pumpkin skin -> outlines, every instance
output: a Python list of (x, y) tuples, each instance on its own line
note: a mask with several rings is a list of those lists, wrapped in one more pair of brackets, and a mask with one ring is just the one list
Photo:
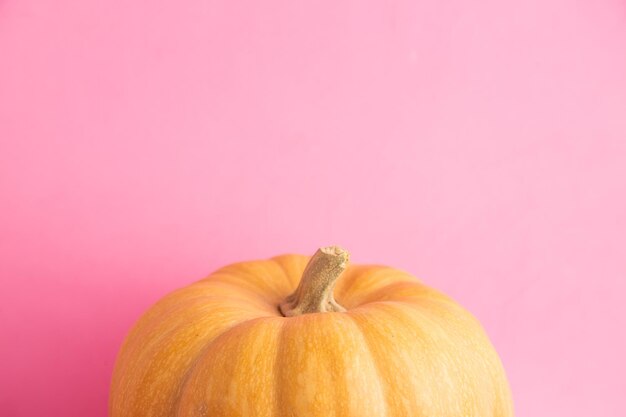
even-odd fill
[(411, 275), (393, 268), (373, 265), (350, 265), (336, 282), (333, 295), (346, 312), (323, 312), (284, 317), (278, 306), (296, 289), (311, 256), (285, 255), (266, 260), (238, 263), (220, 269), (207, 278), (167, 295), (144, 314), (127, 337), (118, 356), (113, 376), (109, 404), (109, 416), (114, 417), (199, 417), (204, 416), (305, 417), (505, 417), (514, 415), (507, 379), (499, 358), (479, 323), (471, 314), (445, 295), (424, 285)]

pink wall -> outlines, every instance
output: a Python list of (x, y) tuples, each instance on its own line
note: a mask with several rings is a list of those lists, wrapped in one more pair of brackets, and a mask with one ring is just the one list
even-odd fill
[(0, 416), (105, 416), (108, 386), (114, 358), (125, 332), (143, 310), (168, 291), (202, 277), (222, 264), (290, 252), (310, 253), (319, 245), (338, 243), (352, 250), (354, 262), (379, 262), (406, 269), (458, 299), (482, 320), (502, 357), (511, 381), (518, 416), (619, 417), (626, 415), (625, 387), (626, 311), (626, 4), (623, 0), (431, 1), (188, 1), (179, 2), (54, 0), (0, 0)]

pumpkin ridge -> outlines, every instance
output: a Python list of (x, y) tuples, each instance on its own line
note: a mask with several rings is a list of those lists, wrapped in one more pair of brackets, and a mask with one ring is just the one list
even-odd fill
[[(498, 356), (480, 357), (485, 362), (489, 362), (491, 366), (488, 367), (489, 378), (492, 386), (495, 398), (493, 404), (492, 415), (495, 417), (502, 415), (513, 415), (512, 408), (512, 401), (509, 387), (506, 381), (501, 381), (504, 370), (501, 360)], [(463, 307), (448, 296), (443, 296), (446, 298), (430, 299), (426, 301), (437, 304), (444, 309), (457, 309), (466, 313), (462, 315), (457, 312), (451, 314), (469, 321), (474, 327), (471, 333), (476, 336), (492, 344), (489, 336), (478, 319)], [(419, 311), (429, 323), (439, 328), (444, 335), (452, 342), (452, 335), (464, 341), (464, 338), (451, 331), (445, 324), (441, 322), (441, 314), (434, 315), (425, 309), (425, 305), (421, 305), (417, 303), (411, 303), (407, 301), (393, 301), (393, 303), (399, 303), (405, 306)], [(494, 372), (497, 368), (500, 372)], [(501, 414), (500, 410), (505, 410)]]
[(221, 282), (226, 282), (241, 288), (261, 295), (266, 299), (275, 302), (286, 297), (289, 293), (291, 285), (288, 280), (282, 282), (276, 279), (275, 271), (269, 271), (266, 269), (260, 272), (254, 268), (265, 268), (269, 265), (273, 266), (278, 269), (274, 262), (270, 260), (257, 260), (259, 261), (242, 262), (222, 268), (211, 275), (207, 279), (213, 278)]
[(394, 282), (391, 282), (387, 284), (368, 293), (354, 306), (357, 307), (369, 304), (374, 302), (385, 301), (396, 301), (393, 297), (393, 293), (390, 298), (386, 299), (384, 297), (391, 291), (400, 288), (407, 288), (416, 287), (414, 288), (424, 287), (417, 281), (398, 281)]
[[(455, 327), (453, 331), (439, 320), (435, 319), (440, 315), (434, 314), (423, 305), (402, 301), (384, 301), (383, 303), (397, 309), (397, 314), (403, 315), (409, 320), (418, 321), (411, 317), (410, 311), (419, 316), (419, 321), (423, 322), (431, 330), (437, 329), (436, 336), (433, 331), (431, 342), (436, 340), (438, 345), (440, 345), (440, 340), (444, 340), (450, 347), (455, 346), (461, 349), (471, 351), (475, 351), (474, 347), (475, 339), (464, 345), (463, 343), (467, 341), (461, 333), (457, 333)], [(494, 414), (492, 408), (491, 413), (485, 413), (481, 407), (486, 404), (476, 404), (472, 396), (460, 398), (460, 405), (463, 410), (473, 409), (475, 412), (469, 415), (484, 417), (498, 417), (498, 414)], [(487, 391), (491, 393), (494, 401), (499, 397), (498, 392), (498, 385), (494, 378), (493, 367), (484, 365), (487, 361), (493, 366), (493, 357), (486, 358), (481, 353), (479, 363), (483, 364), (487, 373), (490, 387)], [(480, 324), (471, 314), (466, 314), (464, 318), (470, 318), (475, 328), (470, 333), (476, 337), (482, 338), (490, 342), (484, 330)], [(446, 355), (446, 357), (453, 359), (451, 368), (456, 372), (460, 372), (465, 375), (466, 370), (456, 355)], [(478, 383), (477, 379), (469, 378), (465, 377), (460, 380), (464, 383)], [(474, 390), (476, 387), (472, 386), (469, 390), (461, 389), (458, 392), (465, 393)], [(482, 377), (480, 382), (487, 382)], [(448, 362), (441, 360), (442, 364)], [(434, 339), (435, 336), (440, 339)], [(409, 306), (409, 310), (405, 309)]]
[(250, 325), (256, 322), (263, 321), (269, 318), (278, 318), (276, 317), (269, 316), (265, 317), (257, 317), (243, 320), (229, 327), (208, 342), (198, 353), (193, 360), (181, 379), (176, 398), (173, 403), (172, 410), (175, 410), (175, 416), (179, 417), (180, 413), (181, 401), (193, 372), (196, 370), (196, 366), (203, 360), (206, 354), (214, 344), (223, 339), (229, 337), (229, 335), (244, 325)]
[[(417, 279), (411, 275), (404, 273), (396, 274), (394, 269), (386, 266), (372, 265), (352, 265), (346, 272), (348, 280), (338, 285), (337, 298), (341, 300), (345, 304), (347, 308), (356, 308), (365, 302), (361, 300), (369, 298), (369, 294), (373, 293), (392, 284), (399, 282), (409, 282), (420, 283)], [(386, 280), (390, 281), (381, 285), (380, 283)]]
[(293, 279), (291, 274), (290, 274), (283, 262), (284, 262), (284, 259), (292, 259), (295, 257), (303, 259), (310, 260), (310, 256), (302, 255), (281, 255), (270, 258), (271, 261), (275, 262), (284, 273), (286, 278), (289, 283), (291, 287), (290, 289), (290, 293), (293, 292), (298, 285), (303, 271), (298, 271), (298, 273)]
[[(275, 308), (274, 304), (268, 301), (260, 294), (251, 290), (251, 289), (238, 286), (231, 282), (220, 280), (218, 276), (210, 280), (211, 276), (190, 285), (191, 286), (196, 286), (200, 288), (211, 283), (217, 283), (226, 286), (233, 290), (233, 295), (227, 296), (233, 299), (245, 303), (249, 302), (254, 299), (259, 302), (259, 304), (265, 305), (269, 310), (273, 311)], [(238, 296), (238, 293), (243, 293), (243, 297)], [(210, 297), (212, 295), (204, 295)]]
[[(190, 312), (190, 317), (174, 325), (165, 331), (163, 331), (156, 336), (158, 339), (150, 341), (150, 347), (148, 350), (144, 344), (143, 349), (136, 352), (140, 345), (136, 345), (134, 349), (128, 349), (125, 353), (125, 360), (126, 366), (130, 369), (134, 369), (138, 363), (143, 363), (142, 371), (138, 377), (141, 382), (138, 386), (143, 386), (149, 377), (151, 371), (151, 367), (145, 355), (158, 355), (158, 346), (168, 345), (175, 336), (186, 329), (186, 326), (191, 326), (193, 322), (199, 320), (201, 321), (212, 308), (224, 308), (215, 302), (213, 305), (206, 305)], [(228, 306), (225, 308), (234, 309), (233, 314), (242, 316), (235, 323), (228, 326), (223, 329), (219, 329), (217, 334), (207, 341), (209, 344), (224, 332), (232, 327), (248, 321), (263, 317), (257, 315), (263, 311), (255, 308), (247, 309), (245, 305), (238, 306)], [(145, 328), (141, 333), (144, 338), (151, 334), (154, 328), (159, 324), (154, 323), (149, 327)], [(121, 383), (122, 374), (118, 374), (119, 378), (114, 375), (117, 385)], [(197, 295), (200, 299), (207, 296)], [(135, 332), (134, 328), (131, 333)]]
[[(416, 321), (411, 333), (406, 332), (408, 318), (399, 311), (390, 311), (390, 302), (378, 301), (358, 308), (351, 312), (357, 322), (362, 329), (374, 354), (375, 362), (382, 361), (388, 366), (383, 373), (384, 377), (388, 384), (387, 388), (393, 392), (392, 400), (390, 405), (394, 411), (394, 416), (415, 416), (424, 417), (432, 415), (440, 415), (432, 404), (437, 401), (435, 394), (437, 390), (432, 390), (429, 377), (433, 374), (432, 361), (428, 354), (429, 344), (424, 337), (427, 331)], [(454, 413), (445, 417), (461, 417), (461, 415)], [(486, 417), (471, 414), (463, 417)], [(391, 355), (394, 361), (387, 361), (387, 355)], [(412, 398), (413, 392), (419, 396)], [(420, 388), (420, 392), (415, 392), (416, 388)]]
[(280, 348), (278, 352), (282, 366), (276, 369), (275, 381), (280, 391), (276, 398), (281, 402), (280, 414), (276, 417), (298, 416), (381, 417), (384, 408), (382, 390), (371, 390), (370, 386), (382, 382), (377, 380), (378, 372), (369, 352), (363, 348), (364, 343), (363, 336), (354, 322), (345, 313), (313, 313), (285, 319)]
[[(280, 417), (289, 416), (289, 410), (285, 410), (287, 402), (283, 400), (283, 391), (281, 385), (276, 382), (273, 386), (275, 405), (276, 417)], [(280, 329), (277, 339), (278, 341), (278, 345), (276, 350), (276, 354), (274, 359), (276, 364), (280, 363), (280, 358), (284, 357), (285, 347), (285, 343), (284, 336), (286, 328), (286, 325), (283, 325)]]
[[(360, 325), (356, 319), (348, 312), (347, 316), (354, 324), (357, 330), (360, 334), (364, 343), (364, 350), (367, 351), (367, 355), (370, 359), (373, 366), (376, 371), (377, 379), (379, 381), (383, 381), (383, 376), (381, 370), (380, 365), (376, 359), (370, 345), (370, 342), (365, 333), (363, 328)], [(384, 414), (380, 417), (385, 417), (389, 416), (389, 390), (385, 387), (383, 383), (379, 382), (377, 385), (379, 390), (380, 390), (381, 396), (384, 400)]]

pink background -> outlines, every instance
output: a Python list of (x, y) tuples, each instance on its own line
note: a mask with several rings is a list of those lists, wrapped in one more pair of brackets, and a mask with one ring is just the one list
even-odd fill
[(431, 1), (187, 1), (0, 0), (0, 416), (105, 416), (109, 382), (115, 355), (124, 335), (140, 313), (168, 291), (198, 279), (223, 264), (289, 252), (312, 253), (318, 245), (338, 243), (352, 251), (354, 261), (384, 263), (406, 269), (459, 300), (482, 320), (507, 368), (519, 416), (622, 417), (626, 414), (625, 386), (626, 196), (626, 4), (623, 0)]

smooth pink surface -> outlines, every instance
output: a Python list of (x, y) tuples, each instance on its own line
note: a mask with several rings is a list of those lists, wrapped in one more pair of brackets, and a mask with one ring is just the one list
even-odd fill
[(110, 375), (117, 350), (129, 327), (147, 307), (170, 290), (199, 279), (223, 264), (289, 252), (312, 253), (318, 245), (338, 243), (350, 249), (354, 262), (384, 263), (406, 269), (455, 297), (482, 320), (508, 370), (518, 416), (621, 417), (625, 416), (626, 335), (626, 4), (623, 0), (433, 1), (356, 2), (348, 1), (186, 1), (180, 2), (52, 0), (0, 0), (0, 414), (4, 416), (105, 416)]

